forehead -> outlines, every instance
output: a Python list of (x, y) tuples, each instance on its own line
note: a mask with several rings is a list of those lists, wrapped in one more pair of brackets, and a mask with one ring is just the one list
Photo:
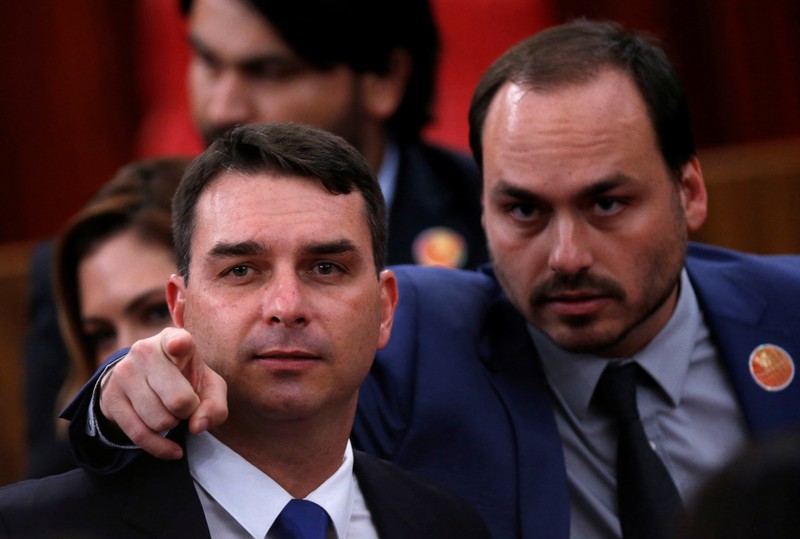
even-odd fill
[(624, 169), (652, 162), (661, 169), (663, 162), (645, 104), (631, 78), (621, 70), (608, 68), (586, 83), (566, 86), (541, 92), (509, 82), (499, 90), (489, 109), (483, 134), (484, 156), (484, 173), (488, 184), (497, 176), (552, 177), (557, 176), (561, 179), (576, 175), (598, 177), (629, 172)]
[(210, 48), (216, 54), (228, 56), (232, 59), (243, 58), (269, 51), (291, 53), (291, 49), (267, 19), (258, 11), (242, 0), (194, 0), (188, 20), (190, 33), (193, 39), (199, 40), (203, 46)]
[(364, 199), (360, 192), (354, 190), (348, 194), (334, 194), (328, 191), (318, 179), (262, 172), (254, 174), (224, 173), (217, 177), (205, 188), (198, 201), (195, 213), (195, 237), (199, 242), (236, 241), (259, 241), (274, 245), (340, 239), (347, 239), (365, 250), (371, 250), (369, 228), (367, 224)]

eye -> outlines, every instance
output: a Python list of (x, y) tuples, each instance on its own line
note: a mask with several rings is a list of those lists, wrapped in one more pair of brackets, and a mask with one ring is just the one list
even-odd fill
[(507, 203), (503, 208), (506, 213), (514, 220), (521, 223), (527, 223), (536, 221), (542, 217), (543, 209), (541, 205), (528, 201), (520, 201), (518, 200)]
[(260, 81), (279, 81), (291, 78), (297, 71), (293, 66), (282, 62), (263, 62), (245, 66), (241, 69), (245, 75), (252, 79)]
[(212, 71), (218, 69), (219, 65), (217, 58), (213, 55), (205, 51), (198, 51), (200, 50), (194, 52), (194, 58), (197, 64), (208, 70)]
[(230, 269), (228, 273), (234, 277), (245, 277), (249, 274), (250, 270), (249, 266), (239, 265)]
[(234, 286), (243, 285), (250, 283), (257, 277), (257, 270), (249, 264), (240, 263), (228, 267), (219, 273), (219, 277), (222, 281)]
[(623, 207), (623, 203), (616, 198), (604, 197), (596, 200), (594, 204), (595, 211), (599, 214), (607, 216), (617, 214)]
[(314, 270), (317, 274), (322, 275), (333, 275), (344, 270), (337, 264), (330, 262), (321, 262), (314, 265)]
[(159, 326), (168, 325), (171, 318), (168, 307), (167, 302), (159, 302), (161, 303), (154, 304), (146, 308), (143, 312), (143, 318), (144, 322), (152, 326)]
[(113, 349), (116, 345), (117, 335), (115, 330), (110, 327), (105, 328), (97, 328), (89, 330), (84, 330), (86, 342), (90, 353), (95, 356), (107, 353), (109, 350), (113, 351)]
[(515, 217), (521, 219), (527, 219), (531, 217), (535, 210), (531, 204), (527, 203), (521, 203), (512, 205), (510, 209), (510, 213)]

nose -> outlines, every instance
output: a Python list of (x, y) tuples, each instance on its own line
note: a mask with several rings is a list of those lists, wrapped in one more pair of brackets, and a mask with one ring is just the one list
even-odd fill
[(263, 316), (267, 323), (273, 325), (282, 325), (289, 328), (306, 326), (308, 320), (307, 305), (303, 285), (299, 277), (293, 272), (286, 272), (276, 275), (266, 283), (262, 306)]
[(211, 82), (212, 88), (210, 88), (206, 114), (209, 123), (217, 128), (227, 128), (239, 124), (249, 123), (253, 120), (248, 85), (241, 75), (231, 68), (223, 71)]
[(555, 272), (564, 275), (573, 276), (589, 268), (593, 261), (591, 250), (585, 229), (575, 219), (566, 217), (555, 220), (552, 224), (551, 233), (553, 237), (548, 261), (550, 269)]

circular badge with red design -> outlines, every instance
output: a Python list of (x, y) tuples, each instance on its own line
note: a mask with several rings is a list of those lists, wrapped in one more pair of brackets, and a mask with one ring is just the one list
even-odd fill
[(749, 363), (750, 372), (757, 383), (764, 389), (768, 391), (779, 391), (785, 388), (792, 382), (795, 372), (794, 362), (790, 355), (783, 348), (772, 344), (763, 344), (754, 349), (750, 356)]
[(417, 264), (429, 266), (437, 266), (451, 268), (458, 268), (463, 267), (467, 260), (467, 247), (465, 239), (457, 232), (447, 227), (435, 227), (424, 230), (415, 238), (412, 249), (414, 258)]

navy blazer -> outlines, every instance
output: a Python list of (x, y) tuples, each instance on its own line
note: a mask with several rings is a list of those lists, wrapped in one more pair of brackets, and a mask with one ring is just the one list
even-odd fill
[[(401, 297), (389, 346), (379, 352), (369, 377), (362, 384), (352, 439), (354, 446), (429, 478), (472, 502), (481, 512), (496, 538), (569, 538), (569, 498), (563, 453), (546, 382), (525, 322), (506, 299), (491, 272), (455, 271), (407, 266), (396, 268)], [(749, 371), (749, 355), (758, 345), (769, 343), (781, 346), (795, 358), (800, 358), (800, 257), (747, 255), (705, 246), (691, 245), (686, 265), (703, 312), (754, 436), (786, 426), (800, 425), (800, 383), (796, 380), (781, 392), (767, 392), (757, 385)], [(109, 451), (84, 435), (88, 396), (86, 391), (68, 413), (77, 419), (71, 427), (74, 445), (80, 452), (80, 460), (99, 471), (111, 472), (130, 463), (135, 452)]]
[[(148, 456), (137, 460), (125, 470), (112, 476), (98, 476), (78, 470), (37, 480), (26, 481), (0, 489), (0, 537), (33, 539), (79, 537), (83, 539), (172, 538), (210, 538), (203, 510), (190, 474), (186, 458), (176, 461), (160, 461)], [(451, 538), (489, 539), (489, 532), (477, 512), (464, 501), (423, 481), (392, 465), (355, 450), (354, 472), (378, 534), (382, 539)]]
[[(360, 448), (429, 477), (471, 501), (479, 508), (496, 537), (569, 538), (569, 508), (568, 487), (562, 448), (545, 379), (524, 320), (508, 302), (491, 272), (453, 272), (396, 267), (401, 295), (390, 345), (379, 353), (370, 376), (362, 386), (352, 441)], [(762, 257), (691, 244), (686, 265), (701, 306), (752, 433), (756, 436), (786, 426), (800, 425), (800, 381), (794, 380), (784, 391), (768, 392), (757, 384), (749, 372), (749, 356), (758, 345), (770, 343), (781, 347), (800, 360), (800, 256)]]

